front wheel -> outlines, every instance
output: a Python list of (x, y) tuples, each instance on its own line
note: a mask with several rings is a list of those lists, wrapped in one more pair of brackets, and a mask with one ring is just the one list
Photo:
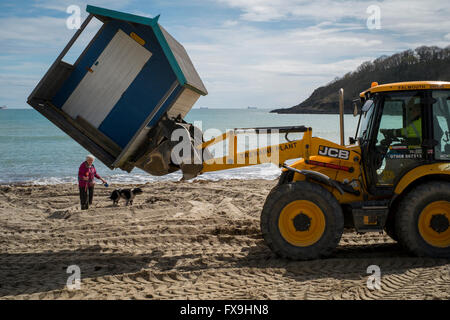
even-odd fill
[(308, 260), (327, 256), (336, 248), (342, 235), (344, 227), (344, 220), (342, 210), (336, 198), (328, 191), (318, 184), (303, 181), (279, 185), (268, 195), (261, 214), (261, 229), (266, 244), (279, 256), (296, 260)]
[(402, 201), (397, 212), (395, 224), (397, 234), (402, 245), (415, 254), (421, 256), (427, 256), (443, 258), (450, 258), (450, 183), (446, 182), (428, 182), (417, 187), (408, 193)]
[(395, 210), (393, 215), (390, 213), (386, 221), (386, 223), (384, 229), (388, 236), (392, 238), (393, 240), (398, 242), (398, 237), (396, 233), (395, 224), (395, 212), (397, 212), (397, 210)]

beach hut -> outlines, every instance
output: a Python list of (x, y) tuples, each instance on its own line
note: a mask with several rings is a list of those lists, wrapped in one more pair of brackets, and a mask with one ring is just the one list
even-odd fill
[[(178, 126), (188, 125), (182, 120), (202, 94), (206, 95), (207, 91), (184, 47), (167, 32), (158, 22), (159, 16), (150, 18), (87, 5), (89, 15), (28, 98), (28, 103), (94, 155), (111, 169), (120, 168), (129, 172), (137, 166), (152, 174), (162, 175), (179, 169), (172, 166), (167, 156), (170, 134)], [(65, 62), (63, 58), (94, 17), (104, 23), (73, 65)]]

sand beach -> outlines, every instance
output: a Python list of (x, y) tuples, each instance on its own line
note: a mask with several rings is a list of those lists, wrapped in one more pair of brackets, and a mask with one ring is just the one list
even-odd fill
[[(222, 181), (158, 182), (141, 185), (144, 193), (136, 198), (133, 206), (113, 206), (108, 197), (113, 187), (97, 186), (93, 206), (88, 210), (80, 211), (78, 190), (76, 184), (0, 186), (0, 299), (279, 299), (450, 299), (450, 267), (449, 260), (413, 257), (385, 234), (371, 233), (360, 235), (346, 230), (334, 255), (326, 259), (298, 262), (278, 258), (264, 245), (259, 225), (259, 215), (268, 192), (276, 184), (276, 180), (220, 180)], [(379, 265), (381, 273), (381, 289), (370, 290), (367, 285), (370, 274), (366, 269), (372, 265)], [(81, 280), (79, 289), (71, 290), (68, 286), (68, 266), (79, 266)]]

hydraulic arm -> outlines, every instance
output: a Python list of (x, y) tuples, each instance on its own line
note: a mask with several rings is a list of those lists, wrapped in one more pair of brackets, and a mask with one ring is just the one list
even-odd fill
[[(203, 150), (224, 140), (228, 140), (228, 154), (222, 157), (210, 159), (203, 162), (203, 167), (200, 173), (223, 170), (267, 163), (272, 163), (281, 167), (288, 159), (305, 158), (309, 157), (309, 147), (311, 140), (312, 129), (302, 126), (294, 126), (292, 127), (277, 127), (255, 128), (243, 128), (235, 129), (202, 144), (198, 148)], [(238, 135), (244, 133), (265, 134), (284, 133), (286, 138), (287, 142), (276, 145), (258, 148), (237, 153), (237, 143)], [(288, 133), (304, 133), (303, 139), (289, 141), (287, 137)]]

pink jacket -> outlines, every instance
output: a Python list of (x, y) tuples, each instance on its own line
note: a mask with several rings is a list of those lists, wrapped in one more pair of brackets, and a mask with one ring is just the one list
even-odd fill
[[(98, 175), (94, 166), (88, 167), (87, 162), (83, 162), (80, 166), (79, 168), (78, 177), (79, 187), (93, 186), (95, 184), (94, 179), (94, 177), (98, 179), (102, 178)], [(85, 177), (89, 178), (87, 180), (83, 179)]]

